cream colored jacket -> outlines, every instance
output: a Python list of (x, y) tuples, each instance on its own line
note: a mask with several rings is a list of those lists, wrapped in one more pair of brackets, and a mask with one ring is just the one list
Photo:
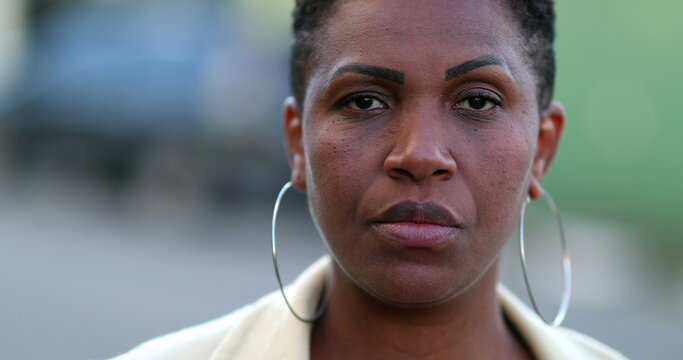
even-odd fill
[[(257, 301), (219, 319), (151, 340), (112, 360), (255, 360), (266, 359), (289, 360), (308, 360), (311, 325), (297, 320), (289, 311), (279, 292), (273, 292)], [(546, 325), (518, 299), (503, 286), (499, 286), (498, 293), (503, 310), (510, 322), (518, 329), (538, 360), (600, 360), (626, 359), (622, 355), (602, 344), (582, 334), (563, 328), (554, 328)], [(303, 314), (312, 314), (323, 285), (329, 265), (329, 257), (324, 257), (307, 269), (286, 291), (293, 307)]]

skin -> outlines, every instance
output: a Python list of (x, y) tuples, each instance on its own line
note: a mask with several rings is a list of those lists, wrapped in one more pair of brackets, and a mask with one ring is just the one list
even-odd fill
[[(542, 190), (540, 184), (558, 146), (564, 123), (564, 111), (557, 102), (539, 110), (535, 74), (521, 51), (519, 32), (507, 9), (496, 1), (395, 0), (390, 7), (384, 1), (348, 0), (339, 5), (321, 29), (302, 110), (291, 97), (284, 103), (284, 129), (295, 188), (307, 193), (312, 216), (333, 258), (328, 311), (313, 327), (310, 352), (313, 359), (527, 359), (533, 356), (505, 321), (495, 296), (499, 251), (514, 230), (525, 197), (537, 198)], [(388, 238), (371, 222), (393, 205), (405, 200), (438, 204), (458, 221), (446, 241), (427, 247), (403, 246)], [(496, 63), (453, 71), (457, 66), (480, 57), (503, 60)], [(393, 71), (393, 77), (359, 70), (358, 63)]]

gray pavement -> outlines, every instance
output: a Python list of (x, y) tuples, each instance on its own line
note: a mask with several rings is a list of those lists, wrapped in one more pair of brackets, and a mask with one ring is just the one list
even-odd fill
[[(130, 208), (112, 206), (113, 200), (85, 186), (65, 186), (63, 191), (0, 191), (0, 341), (0, 359), (103, 359), (122, 352), (149, 338), (218, 317), (275, 289), (269, 248), (270, 204), (261, 204), (216, 210), (202, 208), (182, 209), (183, 204), (176, 204), (177, 209), (150, 206), (142, 213)], [(658, 275), (647, 268), (647, 257), (640, 253), (635, 262), (628, 254), (637, 250), (615, 250), (604, 244), (597, 247), (588, 230), (574, 242), (576, 295), (566, 325), (601, 339), (635, 359), (679, 359), (683, 335), (683, 310), (661, 299), (658, 290), (671, 288), (670, 284), (650, 284)], [(324, 252), (305, 210), (301, 207), (285, 205), (281, 226), (280, 250), (282, 271), (286, 280), (292, 280), (296, 274)], [(518, 294), (524, 295), (520, 286), (519, 269), (513, 247), (506, 250), (502, 276)], [(625, 263), (605, 261), (610, 256), (625, 259)], [(602, 260), (597, 266), (591, 257), (601, 252)], [(548, 294), (543, 302), (551, 304), (552, 294)], [(553, 266), (540, 262), (538, 266)]]

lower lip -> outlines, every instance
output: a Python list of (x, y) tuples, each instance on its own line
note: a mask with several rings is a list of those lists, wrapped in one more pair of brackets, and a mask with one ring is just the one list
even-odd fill
[(455, 227), (424, 223), (402, 222), (394, 222), (392, 223), (376, 223), (375, 227), (380, 233), (393, 242), (408, 247), (432, 247), (447, 242), (451, 237), (456, 228)]

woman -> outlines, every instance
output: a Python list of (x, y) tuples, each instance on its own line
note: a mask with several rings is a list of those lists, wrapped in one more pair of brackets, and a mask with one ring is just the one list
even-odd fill
[[(124, 355), (122, 359), (342, 359), (621, 359), (621, 355), (589, 338), (565, 329), (547, 326), (497, 283), (499, 250), (514, 231), (526, 198), (536, 199), (543, 193), (541, 183), (558, 146), (565, 116), (562, 106), (551, 101), (554, 73), (553, 36), (554, 17), (551, 1), (491, 0), (402, 0), (389, 2), (378, 0), (300, 0), (295, 11), (292, 80), (294, 97), (285, 101), (284, 133), (292, 171), (292, 186), (307, 193), (310, 211), (331, 255), (312, 266), (286, 291), (294, 312), (290, 311), (278, 292), (221, 319), (152, 341)], [(323, 315), (302, 322), (317, 312)]]

